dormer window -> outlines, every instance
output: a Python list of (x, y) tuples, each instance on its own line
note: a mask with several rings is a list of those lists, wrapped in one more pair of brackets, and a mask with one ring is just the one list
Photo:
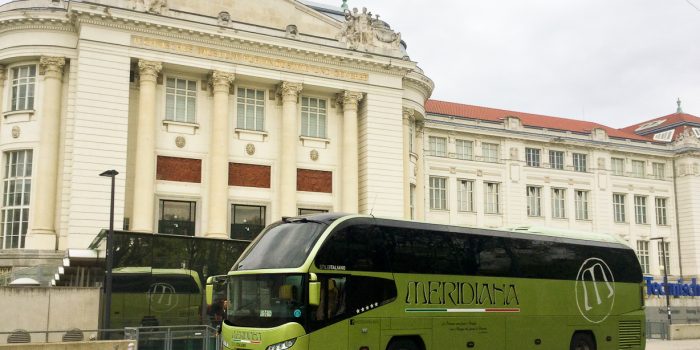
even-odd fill
[(635, 131), (636, 132), (637, 132), (654, 127), (662, 124), (667, 121), (664, 119), (662, 120), (658, 120), (649, 122), (642, 125), (638, 127)]
[(655, 134), (653, 138), (655, 141), (670, 142), (672, 139), (675, 132), (674, 128), (673, 130), (669, 130)]

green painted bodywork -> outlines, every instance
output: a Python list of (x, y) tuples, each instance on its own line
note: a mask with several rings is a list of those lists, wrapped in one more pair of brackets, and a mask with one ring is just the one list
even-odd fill
[[(396, 299), (384, 305), (359, 312), (355, 315), (308, 334), (300, 324), (292, 323), (268, 329), (223, 326), (222, 337), (226, 349), (240, 349), (265, 350), (269, 345), (292, 339), (297, 339), (291, 349), (328, 350), (356, 350), (366, 346), (369, 350), (386, 349), (392, 338), (399, 336), (421, 337), (426, 350), (460, 349), (509, 350), (545, 349), (560, 350), (569, 349), (571, 338), (575, 332), (590, 332), (595, 338), (598, 350), (615, 350), (619, 349), (642, 350), (645, 346), (645, 317), (640, 284), (612, 282), (585, 282), (587, 287), (581, 287), (578, 281), (469, 276), (352, 272), (353, 275), (390, 279), (395, 281), (398, 294)], [(319, 270), (312, 262), (325, 240), (337, 225), (356, 216), (348, 216), (336, 220), (326, 230), (316, 244), (303, 265), (299, 268), (249, 271), (231, 271), (228, 276), (266, 273), (314, 273), (320, 276), (347, 275), (351, 272)], [(581, 239), (577, 232), (538, 228), (516, 228), (503, 231)], [(616, 237), (589, 233), (582, 236), (585, 240), (620, 243)], [(630, 328), (640, 330), (632, 335), (632, 346), (623, 346), (629, 339), (621, 340), (621, 332)], [(260, 344), (233, 342), (246, 334), (259, 337)], [(582, 295), (576, 289), (589, 291), (588, 308)]]

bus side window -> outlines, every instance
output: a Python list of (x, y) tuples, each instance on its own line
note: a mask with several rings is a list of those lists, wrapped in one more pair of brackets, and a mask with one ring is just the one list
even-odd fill
[(335, 277), (319, 276), (319, 279), (322, 283), (320, 304), (316, 308), (313, 313), (315, 321), (321, 321), (332, 320), (335, 318), (343, 315), (346, 309), (345, 303), (346, 299), (344, 288), (346, 283), (346, 276), (333, 276)]
[(386, 247), (382, 232), (373, 226), (369, 225), (353, 225), (334, 232), (322, 247), (316, 259), (316, 266), (320, 267), (322, 265), (342, 266), (346, 270), (381, 272), (386, 272), (390, 271), (387, 257), (386, 256)]

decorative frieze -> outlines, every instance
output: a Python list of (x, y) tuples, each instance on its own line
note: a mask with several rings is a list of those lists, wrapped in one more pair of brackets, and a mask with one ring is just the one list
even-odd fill
[(180, 54), (184, 54), (204, 58), (209, 58), (229, 61), (241, 64), (249, 64), (255, 66), (305, 74), (320, 76), (344, 80), (367, 81), (369, 77), (367, 73), (361, 73), (297, 62), (274, 58), (207, 47), (159, 39), (150, 38), (139, 36), (132, 36), (132, 45), (136, 47), (161, 50)]

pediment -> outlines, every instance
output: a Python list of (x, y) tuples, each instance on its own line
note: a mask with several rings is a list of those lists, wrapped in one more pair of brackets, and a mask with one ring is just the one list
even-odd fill
[(222, 11), (228, 12), (232, 21), (239, 22), (276, 29), (285, 30), (288, 25), (295, 25), (301, 34), (310, 35), (334, 39), (342, 26), (340, 22), (296, 0), (213, 0), (203, 1), (181, 0), (168, 0), (167, 5), (169, 9), (215, 17)]

